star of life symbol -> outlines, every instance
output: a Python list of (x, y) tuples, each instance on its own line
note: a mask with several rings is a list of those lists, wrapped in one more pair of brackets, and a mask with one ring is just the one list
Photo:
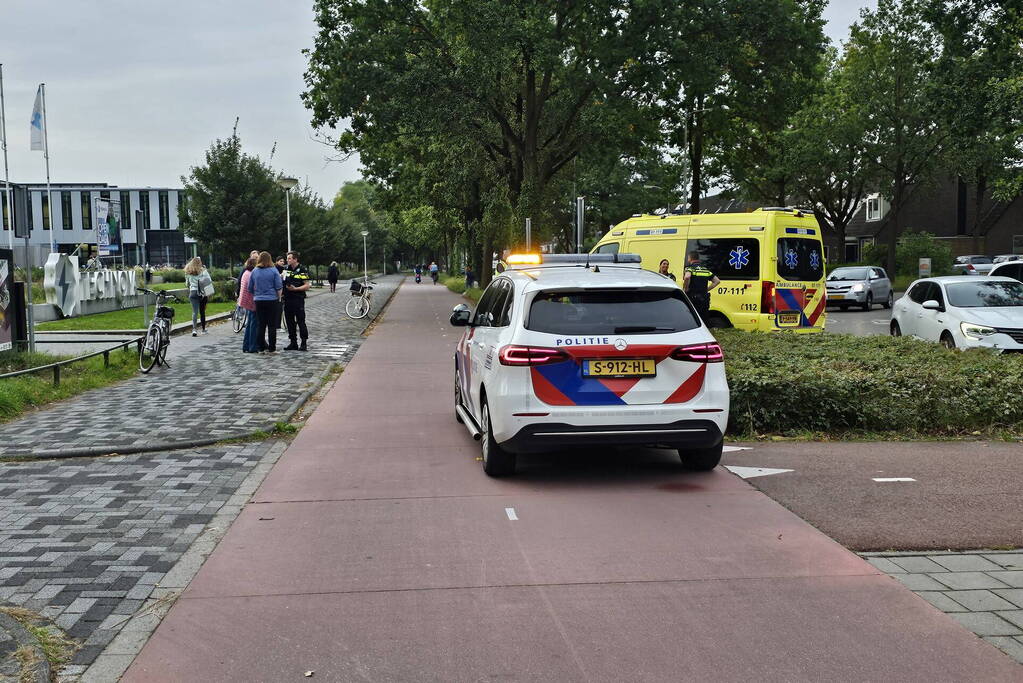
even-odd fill
[(792, 249), (787, 251), (785, 258), (785, 263), (787, 267), (791, 268), (795, 268), (798, 263), (798, 257), (796, 251)]
[(809, 261), (811, 268), (815, 269), (815, 270), (819, 268), (820, 264), (820, 257), (818, 253), (812, 252), (809, 257)]
[(737, 270), (745, 267), (748, 265), (750, 252), (742, 246), (738, 246), (734, 249), (730, 251), (729, 258), (729, 265)]

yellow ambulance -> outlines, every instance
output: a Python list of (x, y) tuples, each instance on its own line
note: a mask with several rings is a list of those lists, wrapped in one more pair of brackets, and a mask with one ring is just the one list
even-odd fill
[(613, 227), (593, 248), (592, 253), (632, 253), (641, 255), (643, 268), (657, 272), (661, 259), (669, 259), (669, 269), (681, 286), (688, 253), (698, 252), (701, 263), (719, 278), (720, 284), (711, 290), (708, 325), (714, 327), (733, 327), (747, 330), (810, 333), (823, 331), (826, 317), (825, 269), (821, 230), (812, 212), (791, 208), (766, 208), (747, 213), (636, 215)]

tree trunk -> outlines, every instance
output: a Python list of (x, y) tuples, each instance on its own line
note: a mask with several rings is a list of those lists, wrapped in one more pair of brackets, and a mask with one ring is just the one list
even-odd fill
[(493, 246), (493, 238), (488, 235), (483, 238), (481, 248), (480, 256), (481, 260), (479, 274), (480, 287), (485, 288), (490, 282), (493, 276), (492, 260)]
[(897, 165), (897, 175), (893, 200), (892, 213), (892, 219), (890, 222), (887, 259), (887, 266), (889, 273), (893, 273), (898, 274), (896, 263), (897, 242), (901, 229), (901, 222), (900, 217), (904, 193), (904, 180), (901, 176), (902, 166), (901, 160)]
[(700, 121), (699, 109), (702, 105), (702, 100), (698, 99), (695, 106), (698, 108), (690, 114), (689, 137), (689, 157), (691, 173), (690, 205), (692, 214), (698, 214), (700, 210), (700, 197), (702, 181), (702, 161), (703, 151), (702, 128)]

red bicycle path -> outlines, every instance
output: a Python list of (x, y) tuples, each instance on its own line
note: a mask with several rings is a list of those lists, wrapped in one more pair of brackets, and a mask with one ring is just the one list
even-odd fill
[(674, 453), (653, 450), (523, 458), (517, 476), (498, 480), (485, 477), (477, 460), (479, 446), (453, 418), (453, 350), (460, 332), (446, 323), (451, 307), (461, 299), (440, 287), (405, 283), (381, 320), (125, 674), (124, 681), (263, 681), (312, 680), (399, 681), (551, 680), (566, 681), (1023, 680), (1023, 668), (909, 591), (723, 468), (703, 474), (684, 472)]

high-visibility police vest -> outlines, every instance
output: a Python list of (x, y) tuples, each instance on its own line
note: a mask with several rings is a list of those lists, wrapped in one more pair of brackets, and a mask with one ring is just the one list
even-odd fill
[(689, 275), (689, 281), (687, 289), (687, 293), (691, 298), (696, 297), (702, 298), (709, 296), (709, 288), (711, 280), (715, 277), (714, 273), (698, 262), (688, 264), (684, 271)]

